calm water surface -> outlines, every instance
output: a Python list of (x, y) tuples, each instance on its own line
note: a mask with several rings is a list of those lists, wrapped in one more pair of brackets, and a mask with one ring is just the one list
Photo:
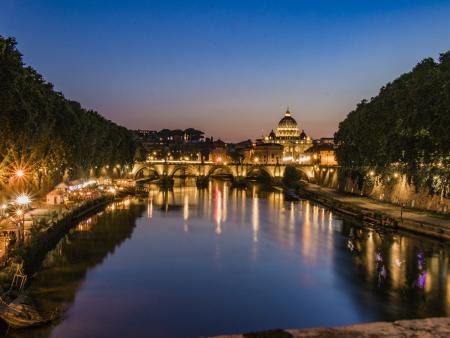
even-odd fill
[(407, 234), (369, 230), (343, 221), (331, 212), (309, 201), (295, 203), (283, 201), (283, 195), (277, 192), (264, 192), (255, 187), (245, 190), (231, 189), (226, 183), (212, 182), (209, 189), (175, 188), (173, 192), (151, 192), (148, 199), (132, 199), (110, 205), (104, 212), (81, 223), (61, 241), (56, 249), (49, 253), (42, 270), (31, 284), (31, 291), (45, 309), (52, 309), (56, 306), (67, 308), (65, 316), (57, 323), (38, 329), (9, 332), (11, 337), (190, 337), (280, 328), (340, 325), (371, 321), (446, 315), (450, 314), (449, 248), (437, 242)]

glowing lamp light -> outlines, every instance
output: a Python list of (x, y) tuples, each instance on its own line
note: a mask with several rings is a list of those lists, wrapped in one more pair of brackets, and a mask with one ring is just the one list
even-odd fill
[(24, 170), (20, 169), (18, 169), (15, 174), (18, 178), (19, 176), (19, 178), (24, 176), (25, 174)]
[(256, 156), (254, 159), (254, 163), (255, 161), (257, 163), (259, 160), (258, 156), (257, 158)]
[(222, 158), (220, 157), (219, 156), (216, 160), (217, 164), (218, 163), (222, 162)]
[(398, 178), (399, 176), (399, 174), (398, 173), (394, 173), (393, 177), (394, 175), (394, 178)]
[(30, 203), (30, 197), (25, 194), (21, 194), (23, 195), (19, 195), (16, 199), (16, 203), (22, 205), (26, 205)]
[(375, 172), (373, 170), (369, 172), (370, 177), (371, 176), (374, 176), (375, 174)]
[(23, 215), (23, 211), (20, 209), (16, 211), (16, 215), (19, 216)]

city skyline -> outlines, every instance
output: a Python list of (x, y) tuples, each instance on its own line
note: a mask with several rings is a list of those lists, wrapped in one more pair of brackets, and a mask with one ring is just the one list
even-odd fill
[(98, 2), (14, 1), (7, 0), (0, 15), (0, 30), (3, 36), (14, 36), (27, 64), (39, 70), (43, 76), (68, 98), (78, 101), (86, 108), (96, 110), (108, 119), (132, 129), (183, 129), (191, 127), (205, 131), (206, 135), (232, 142), (259, 137), (274, 128), (288, 106), (302, 129), (314, 138), (333, 136), (340, 122), (360, 101), (377, 95), (380, 87), (409, 70), (423, 58), (437, 56), (448, 50), (450, 25), (446, 15), (450, 8), (448, 1), (380, 1), (376, 3), (348, 1), (337, 4), (330, 1), (308, 2), (303, 1), (179, 2), (154, 2), (126, 4), (113, 1), (106, 4)]

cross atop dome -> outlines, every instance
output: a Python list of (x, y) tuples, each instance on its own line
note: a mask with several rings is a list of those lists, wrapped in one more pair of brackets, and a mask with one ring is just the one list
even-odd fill
[(291, 114), (291, 113), (289, 109), (289, 107), (288, 105), (285, 113), (285, 116), (289, 116), (290, 118)]

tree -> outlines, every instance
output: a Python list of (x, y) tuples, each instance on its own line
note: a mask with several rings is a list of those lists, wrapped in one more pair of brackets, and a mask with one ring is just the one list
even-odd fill
[(95, 111), (83, 109), (79, 103), (66, 99), (60, 92), (55, 92), (51, 83), (46, 82), (40, 74), (30, 67), (24, 65), (21, 54), (16, 48), (16, 41), (12, 38), (0, 37), (0, 163), (6, 168), (17, 166), (28, 166), (29, 176), (33, 183), (39, 188), (44, 181), (52, 182), (60, 179), (66, 171), (74, 175), (87, 173), (91, 168), (131, 163), (135, 154), (137, 143), (132, 133), (128, 130), (106, 119)]
[[(394, 171), (402, 173), (418, 188), (425, 184), (432, 193), (448, 189), (450, 170), (450, 51), (441, 55), (438, 63), (431, 58), (425, 59), (416, 65), (411, 72), (402, 75), (397, 79), (381, 88), (379, 94), (369, 101), (363, 100), (340, 124), (335, 136), (337, 160), (342, 167), (341, 174), (346, 175), (351, 172), (363, 177), (370, 171), (375, 171), (381, 179), (386, 179)], [(442, 182), (436, 186), (437, 181)]]

